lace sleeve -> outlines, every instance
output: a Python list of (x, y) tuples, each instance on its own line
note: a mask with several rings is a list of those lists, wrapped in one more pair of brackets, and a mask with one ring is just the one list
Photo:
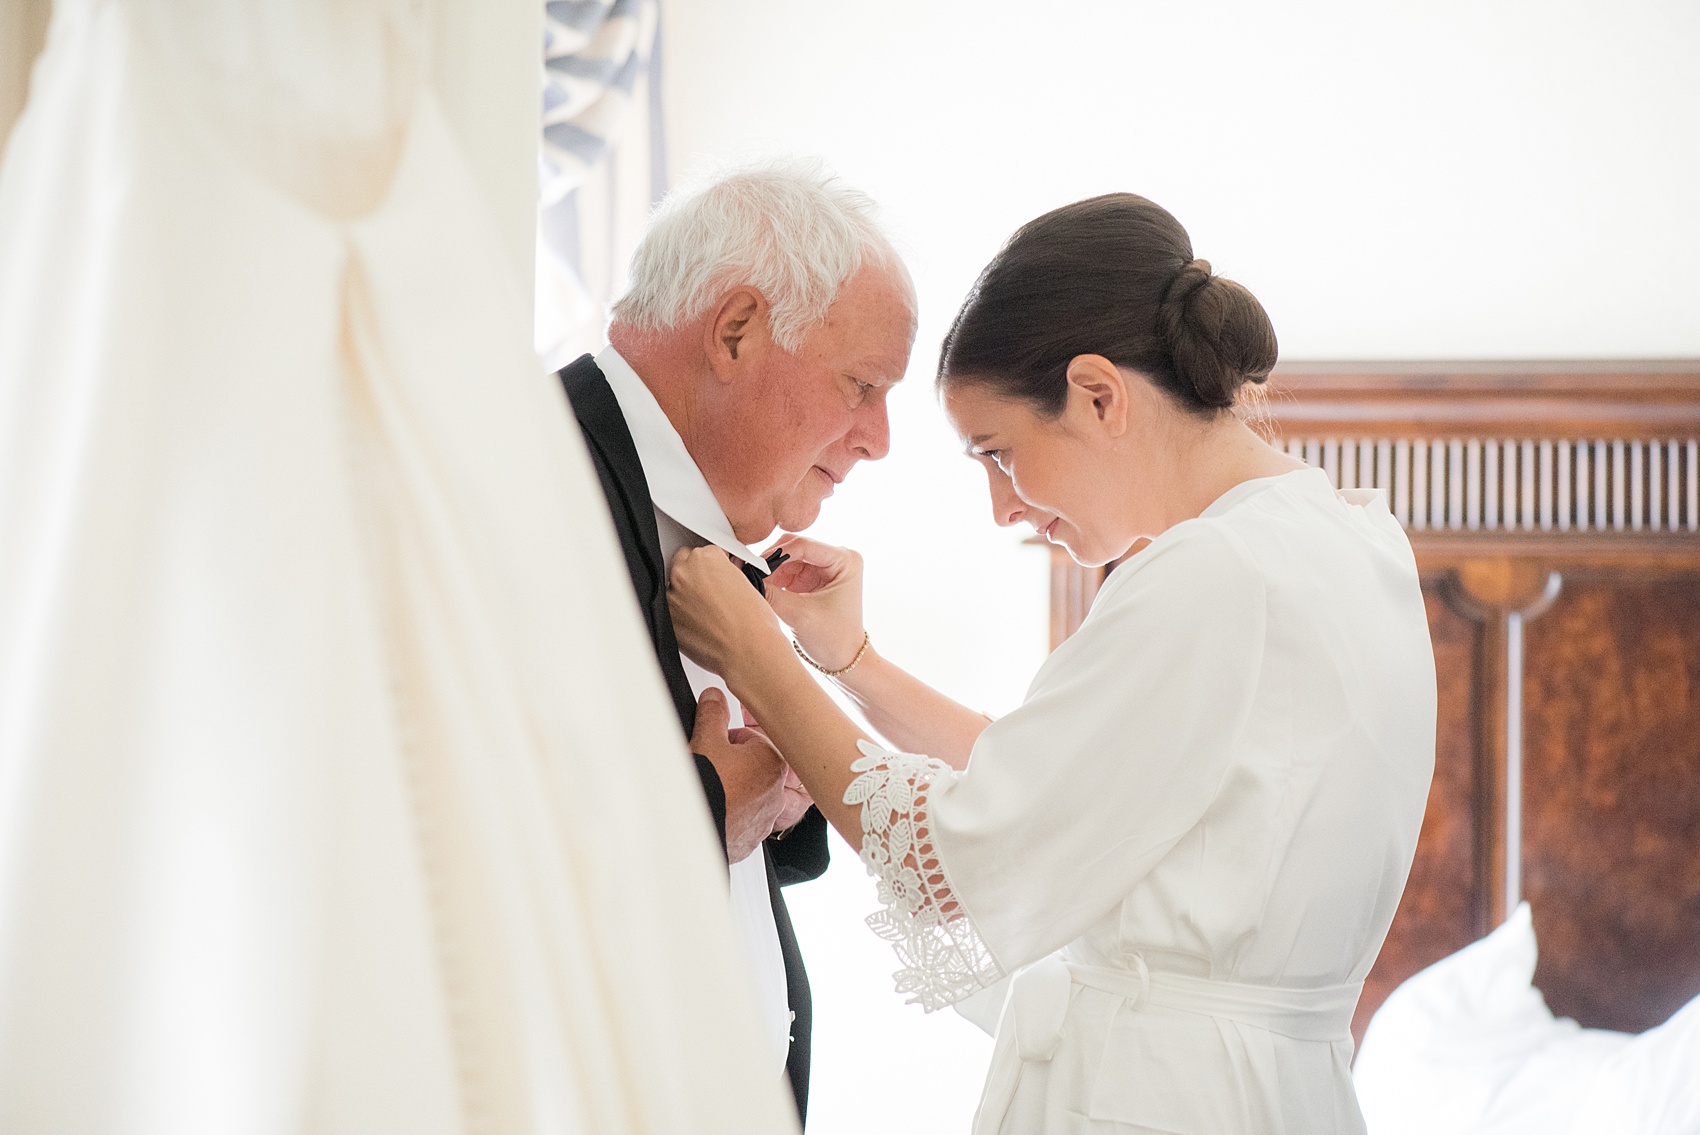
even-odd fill
[(944, 1008), (1004, 976), (952, 893), (947, 874), (931, 838), (929, 807), (932, 784), (958, 775), (949, 766), (932, 758), (888, 752), (863, 740), (858, 746), (864, 755), (850, 767), (858, 775), (845, 792), (844, 803), (861, 806), (862, 862), (878, 882), (878, 896), (883, 908), (866, 920), (875, 933), (892, 943), (903, 966), (895, 975), (897, 992), (909, 994), (929, 1012)]

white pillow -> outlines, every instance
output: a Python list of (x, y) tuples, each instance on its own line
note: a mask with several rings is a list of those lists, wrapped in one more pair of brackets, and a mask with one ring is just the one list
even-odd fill
[(1532, 983), (1537, 947), (1526, 903), (1503, 925), (1484, 938), (1412, 977), (1393, 992), (1371, 1021), (1354, 1065), (1354, 1079), (1370, 1135), (1538, 1135), (1633, 1132), (1637, 1135), (1700, 1135), (1700, 998), (1662, 1026), (1639, 1036), (1581, 1028), (1571, 1019), (1555, 1019)]
[(1596, 1076), (1569, 1130), (1575, 1135), (1641, 1135), (1645, 1133), (1700, 1135), (1700, 996), (1695, 998), (1662, 1025), (1634, 1037), (1607, 1061)]

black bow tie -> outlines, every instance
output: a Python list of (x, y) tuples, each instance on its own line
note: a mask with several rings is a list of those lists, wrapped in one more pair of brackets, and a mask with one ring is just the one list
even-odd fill
[[(752, 564), (740, 559), (739, 564), (741, 570), (750, 581), (757, 591), (765, 596), (764, 573)], [(765, 558), (769, 574), (789, 559), (789, 554), (782, 549), (776, 549)]]
[(765, 596), (764, 573), (752, 564), (745, 561), (739, 560), (740, 569), (757, 591)]

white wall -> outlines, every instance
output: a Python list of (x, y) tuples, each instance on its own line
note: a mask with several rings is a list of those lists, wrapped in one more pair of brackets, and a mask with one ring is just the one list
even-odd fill
[(673, 0), (667, 9), (673, 154), (681, 163), (761, 144), (817, 150), (885, 201), (950, 306), (976, 267), (1017, 222), (1078, 196), (1114, 189), (1140, 191), (1170, 208), (1193, 233), (1199, 253), (1240, 276), (1269, 306), (1291, 357), (1584, 357), (1700, 354), (1700, 322), (1693, 315), (1700, 264), (1700, 7), (1687, 0), (1580, 3), (1563, 0), (1409, 0), (1377, 3), (1221, 2), (863, 0), (855, 5), (785, 0)]
[[(817, 153), (880, 200), (911, 258), (924, 311), (910, 378), (893, 401), (894, 456), (855, 474), (816, 531), (868, 553), (870, 629), (884, 651), (973, 704), (996, 711), (1015, 704), (1045, 648), (1045, 553), (990, 525), (979, 475), (957, 452), (928, 389), (940, 335), (975, 274), (1012, 228), (1042, 211), (1098, 191), (1134, 190), (1165, 204), (1192, 232), (1197, 253), (1250, 287), (1270, 309), (1287, 358), (1700, 357), (1700, 6), (1687, 0), (1388, 0), (1380, 3), (937, 0), (667, 0), (663, 25), (671, 156), (675, 173), (732, 156), (779, 150)], [(789, 892), (818, 996), (813, 1133), (964, 1131), (989, 1045), (951, 1015), (924, 1019), (890, 992), (888, 950), (856, 923), (872, 892), (846, 848), (825, 881)]]

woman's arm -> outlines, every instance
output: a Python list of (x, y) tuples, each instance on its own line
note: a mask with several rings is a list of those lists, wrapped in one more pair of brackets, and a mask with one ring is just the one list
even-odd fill
[[(934, 788), (961, 776), (930, 756), (889, 753), (867, 744), (866, 736), (836, 705), (794, 653), (773, 612), (717, 547), (680, 551), (673, 561), (669, 594), (678, 641), (685, 653), (726, 680), (799, 776), (825, 816), (880, 879), (879, 893), (885, 909), (869, 920), (876, 933), (894, 942), (907, 964), (898, 976), (899, 988), (930, 1009), (939, 1008), (997, 980), (1004, 974), (971, 924), (951, 886), (931, 831)], [(880, 675), (926, 688), (893, 667)]]
[(669, 592), (675, 629), (682, 652), (721, 677), (752, 714), (804, 784), (827, 819), (853, 847), (860, 848), (863, 836), (860, 809), (842, 802), (854, 775), (850, 765), (861, 757), (857, 743), (869, 739), (834, 703), (797, 657), (771, 609), (720, 549), (712, 546), (681, 551), (674, 557)]
[(849, 694), (878, 733), (897, 749), (932, 756), (959, 770), (965, 769), (975, 741), (991, 719), (958, 703), (887, 660), (871, 644), (858, 662), (848, 672), (834, 676), (834, 681)]
[(853, 667), (832, 676), (864, 712), (873, 728), (897, 749), (926, 754), (959, 769), (965, 768), (972, 746), (989, 719), (942, 694), (878, 654), (871, 645), (857, 658), (864, 641), (861, 594), (863, 564), (857, 552), (790, 535), (775, 546), (788, 556), (769, 578), (767, 593), (770, 605), (793, 630), (798, 646), (824, 671), (837, 671), (855, 659)]

